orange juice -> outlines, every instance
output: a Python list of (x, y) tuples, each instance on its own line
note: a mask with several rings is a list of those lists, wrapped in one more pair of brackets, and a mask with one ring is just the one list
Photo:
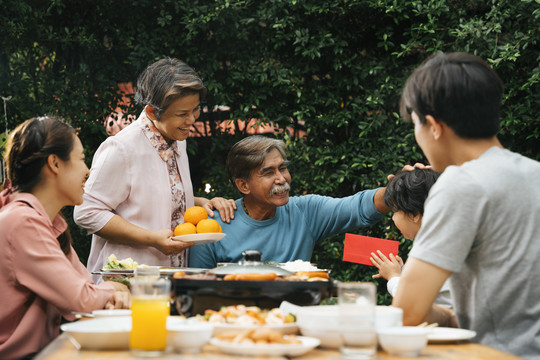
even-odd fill
[(170, 313), (170, 304), (168, 296), (146, 296), (142, 295), (132, 297), (131, 312), (132, 310), (132, 329), (130, 333), (130, 348), (135, 350), (152, 351), (160, 351), (165, 350), (166, 346), (167, 338), (166, 320)]

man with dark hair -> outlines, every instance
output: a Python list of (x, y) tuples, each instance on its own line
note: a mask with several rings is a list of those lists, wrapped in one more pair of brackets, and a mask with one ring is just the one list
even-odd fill
[[(426, 60), (407, 80), (402, 96), (401, 115), (413, 121), (416, 140), (434, 169), (443, 172), (431, 190), (426, 201), (422, 224), (406, 263), (393, 304), (404, 309), (404, 325), (415, 325), (424, 321), (437, 322), (444, 326), (455, 325), (476, 331), (475, 341), (530, 359), (540, 359), (540, 288), (533, 277), (540, 273), (540, 243), (537, 230), (540, 226), (540, 163), (503, 148), (496, 136), (499, 125), (499, 111), (503, 88), (501, 81), (494, 71), (478, 57), (462, 53), (436, 54)], [(456, 318), (450, 310), (433, 304), (441, 286), (449, 276)]]
[(309, 195), (289, 197), (291, 176), (288, 170), (284, 142), (261, 136), (249, 136), (234, 145), (228, 154), (227, 163), (230, 179), (244, 197), (236, 200), (237, 210), (233, 221), (226, 223), (216, 216), (226, 236), (220, 241), (215, 243), (195, 246), (190, 249), (189, 262), (191, 267), (214, 268), (218, 262), (237, 262), (242, 260), (242, 251), (250, 249), (259, 250), (262, 254), (262, 260), (281, 262), (300, 260), (309, 261), (316, 243), (330, 235), (348, 231), (373, 224), (381, 219), (389, 210), (383, 201), (384, 189), (366, 190), (345, 198), (334, 198), (317, 195)]

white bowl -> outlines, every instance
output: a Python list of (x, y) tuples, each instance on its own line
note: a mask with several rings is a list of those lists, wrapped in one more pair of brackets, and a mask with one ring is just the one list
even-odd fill
[(376, 330), (384, 329), (389, 327), (402, 326), (403, 322), (403, 311), (401, 308), (390, 306), (377, 306), (376, 309), (375, 320), (375, 324)]
[(302, 307), (297, 314), (297, 322), (302, 335), (319, 339), (321, 342), (320, 346), (327, 348), (339, 348), (341, 344), (341, 336), (339, 332), (339, 307), (336, 305), (329, 305), (325, 306), (310, 306)]
[(168, 332), (167, 343), (170, 346), (176, 351), (186, 353), (195, 353), (200, 352), (201, 348), (210, 340), (213, 330), (213, 325), (208, 323), (200, 322), (187, 322), (184, 318), (168, 317), (167, 322), (167, 328)]
[[(317, 338), (321, 340), (321, 347), (332, 348), (339, 348), (342, 342), (339, 330), (339, 305), (329, 305), (327, 306), (310, 306), (302, 307), (297, 314), (297, 322), (302, 335)], [(377, 330), (393, 326), (401, 326), (403, 315), (402, 309), (390, 306), (376, 306), (375, 317), (375, 326)]]
[(114, 309), (106, 310), (108, 309), (103, 309), (101, 310), (96, 310), (92, 311), (92, 315), (93, 314), (95, 318), (111, 317), (124, 316), (130, 316), (131, 314), (131, 310), (129, 309)]
[(63, 324), (61, 326), (61, 330), (69, 334), (83, 349), (106, 350), (113, 350), (128, 349), (129, 345), (129, 335), (131, 328), (131, 318), (127, 316), (122, 317), (108, 317)]
[(410, 356), (408, 357), (418, 356), (427, 343), (430, 329), (412, 326), (400, 326), (396, 327), (393, 327), (381, 329), (377, 331), (379, 342), (383, 350), (391, 355), (402, 356)]

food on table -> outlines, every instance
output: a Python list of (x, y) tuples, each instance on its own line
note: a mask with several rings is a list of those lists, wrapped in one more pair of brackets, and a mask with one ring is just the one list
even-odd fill
[(230, 331), (216, 336), (217, 339), (235, 344), (301, 344), (301, 341), (294, 335), (284, 335), (280, 332), (272, 329), (261, 327), (242, 331)]
[(147, 265), (142, 264), (140, 265), (135, 261), (131, 258), (127, 258), (120, 260), (118, 260), (115, 254), (110, 254), (107, 260), (107, 264), (102, 268), (105, 269), (123, 269), (132, 270), (138, 267), (147, 267)]
[(287, 270), (292, 272), (305, 271), (317, 271), (321, 270), (319, 269), (308, 261), (304, 261), (299, 259), (297, 260), (291, 261), (281, 264), (281, 267)]
[[(107, 259), (107, 264), (103, 268), (103, 270), (133, 270), (139, 267), (149, 267), (143, 264), (140, 265), (135, 261), (131, 258), (127, 258), (120, 260), (118, 260), (115, 254), (111, 254)], [(124, 277), (120, 276), (105, 276), (102, 278), (106, 281), (113, 281), (121, 283), (126, 285), (129, 289), (131, 285), (129, 280)]]
[(301, 271), (291, 275), (278, 276), (278, 275), (274, 273), (239, 273), (229, 274), (225, 275), (223, 279), (227, 281), (272, 281), (276, 280), (287, 281), (329, 281), (329, 274), (325, 271)]
[(196, 315), (197, 319), (211, 323), (245, 325), (262, 325), (269, 324), (278, 325), (296, 322), (296, 317), (292, 314), (284, 314), (279, 308), (267, 309), (262, 309), (256, 306), (234, 305), (221, 307), (219, 311), (209, 309), (205, 311), (204, 315)]
[(274, 280), (278, 277), (276, 273), (236, 273), (234, 274), (228, 274), (224, 276), (224, 280), (229, 281), (269, 281)]
[(203, 280), (218, 280), (218, 278), (216, 275), (205, 273), (206, 272), (193, 274), (186, 273), (185, 271), (179, 270), (181, 271), (178, 271), (173, 274), (173, 278), (178, 279), (182, 279)]
[(177, 225), (174, 230), (174, 236), (179, 236), (183, 235), (196, 234), (197, 232), (196, 226), (191, 223), (187, 222)]
[(324, 271), (298, 271), (295, 275), (291, 275), (290, 278), (295, 280), (306, 281), (328, 281), (329, 277), (329, 276), (328, 272)]
[(191, 223), (196, 226), (201, 220), (209, 218), (207, 212), (205, 208), (200, 206), (192, 206), (185, 211), (184, 216), (184, 222)]

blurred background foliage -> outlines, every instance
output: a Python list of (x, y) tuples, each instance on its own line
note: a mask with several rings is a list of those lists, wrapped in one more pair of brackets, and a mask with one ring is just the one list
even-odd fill
[[(293, 178), (293, 194), (315, 193), (337, 197), (347, 196), (360, 190), (384, 186), (387, 176), (406, 164), (426, 161), (414, 140), (412, 125), (400, 120), (397, 112), (401, 89), (407, 76), (422, 61), (434, 52), (464, 51), (478, 55), (490, 63), (505, 83), (500, 139), (507, 148), (540, 161), (539, 81), (540, 77), (539, 50), (540, 0), (207, 0), (134, 0), (122, 2), (103, 0), (0, 0), (0, 95), (7, 99), (1, 127), (2, 132), (33, 116), (55, 113), (67, 119), (78, 129), (90, 163), (94, 152), (107, 135), (101, 120), (121, 102), (117, 83), (135, 82), (139, 73), (153, 61), (167, 56), (181, 58), (199, 72), (209, 90), (207, 105), (209, 109), (222, 104), (231, 108), (228, 112), (207, 112), (199, 119), (208, 125), (209, 136), (187, 139), (195, 192), (204, 196), (239, 197), (227, 180), (224, 160), (231, 145), (246, 135), (246, 130), (230, 135), (220, 130), (216, 122), (255, 119), (261, 123), (273, 122), (280, 129), (290, 128), (308, 133), (306, 138), (298, 138), (285, 131), (275, 135), (287, 142)], [(318, 245), (312, 260), (321, 267), (332, 269), (332, 277), (342, 280), (371, 280), (375, 268), (341, 261), (344, 235), (327, 238)], [(360, 234), (401, 240), (400, 253), (405, 259), (412, 242), (403, 238), (388, 217), (377, 226), (357, 230)], [(71, 223), (76, 248), (84, 264), (88, 254), (90, 237)], [(389, 300), (382, 279), (379, 283), (379, 302), (386, 304)], [(137, 114), (142, 110), (131, 106), (126, 112)], [(213, 187), (209, 195), (203, 191), (206, 183)], [(64, 215), (70, 220), (72, 209), (67, 208)]]

